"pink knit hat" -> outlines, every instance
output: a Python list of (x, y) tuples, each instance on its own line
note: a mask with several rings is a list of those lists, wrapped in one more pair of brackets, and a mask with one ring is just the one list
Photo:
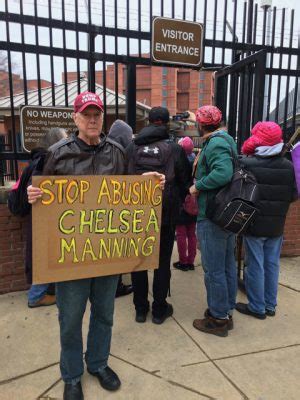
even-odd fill
[(256, 148), (260, 146), (272, 146), (283, 142), (282, 137), (282, 131), (280, 126), (274, 122), (270, 121), (265, 121), (263, 122), (259, 122), (253, 127), (251, 132), (252, 136), (243, 143), (242, 150), (242, 154), (249, 155), (254, 154)]
[(206, 105), (199, 108), (196, 113), (196, 120), (197, 122), (202, 124), (203, 125), (207, 125), (218, 126), (220, 123), (222, 119), (222, 112), (215, 106), (210, 105)]
[(189, 137), (184, 137), (178, 141), (178, 143), (185, 151), (187, 155), (191, 154), (192, 153), (194, 148), (194, 144), (191, 138)]

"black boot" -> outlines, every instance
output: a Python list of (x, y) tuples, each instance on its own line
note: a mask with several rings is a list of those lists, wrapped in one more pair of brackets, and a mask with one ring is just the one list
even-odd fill
[(84, 397), (82, 389), (81, 382), (79, 382), (74, 385), (70, 384), (65, 384), (64, 391), (63, 400), (84, 400)]

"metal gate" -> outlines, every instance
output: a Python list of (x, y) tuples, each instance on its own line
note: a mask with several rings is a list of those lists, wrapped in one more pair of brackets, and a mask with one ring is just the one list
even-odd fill
[[(18, 161), (29, 159), (29, 154), (24, 152), (20, 144), (19, 123), (20, 106), (31, 104), (40, 105), (71, 106), (71, 98), (84, 89), (101, 91), (105, 107), (104, 129), (106, 129), (108, 113), (118, 119), (122, 107), (126, 109), (126, 119), (134, 129), (136, 121), (136, 65), (153, 65), (149, 53), (151, 37), (152, 16), (162, 16), (178, 19), (202, 22), (204, 27), (203, 51), (204, 55), (203, 70), (216, 71), (216, 103), (222, 108), (232, 136), (237, 137), (239, 146), (248, 134), (251, 124), (262, 117), (275, 120), (282, 124), (287, 138), (296, 125), (299, 112), (299, 45), (295, 33), (298, 29), (294, 25), (294, 11), (259, 8), (257, 1), (227, 0), (181, 0), (73, 0), (2, 0), (0, 4), (0, 71), (0, 90), (5, 84), (8, 92), (0, 97), (0, 128), (5, 129), (5, 134), (0, 130), (0, 181), (18, 178)], [(109, 75), (113, 80), (114, 104), (110, 105), (111, 93), (107, 86)], [(33, 72), (38, 87), (36, 92), (30, 91)], [(56, 81), (57, 70), (62, 70), (62, 83), (58, 85)], [(120, 66), (125, 66), (127, 74), (120, 75)], [(21, 77), (20, 85), (15, 81), (18, 73)], [(49, 88), (44, 88), (45, 81), (50, 82)], [(263, 96), (262, 91), (264, 79), (266, 83)], [(70, 75), (74, 82), (70, 88)], [(87, 75), (84, 79), (83, 72)]]

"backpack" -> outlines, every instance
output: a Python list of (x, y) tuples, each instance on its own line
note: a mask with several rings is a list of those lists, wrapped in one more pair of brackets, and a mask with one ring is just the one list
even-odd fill
[[(229, 183), (219, 190), (215, 197), (208, 202), (206, 214), (210, 220), (225, 230), (238, 234), (245, 233), (247, 229), (254, 221), (258, 213), (258, 209), (256, 206), (258, 199), (258, 186), (255, 176), (241, 166), (237, 157), (231, 147), (231, 154), (233, 165), (233, 175), (231, 180)], [(215, 135), (213, 137), (221, 137), (230, 144), (230, 140), (222, 135)], [(208, 166), (204, 155), (203, 161), (206, 165), (206, 169), (208, 172)]]
[(144, 145), (137, 145), (133, 142), (133, 148), (131, 154), (131, 156), (128, 161), (128, 174), (133, 175), (140, 175), (146, 172), (156, 171), (165, 175), (166, 179), (165, 187), (163, 191), (162, 218), (163, 223), (167, 223), (170, 221), (175, 220), (177, 210), (174, 209), (171, 204), (171, 200), (174, 187), (175, 173), (175, 164), (172, 152), (172, 145), (168, 142), (164, 140)]
[(32, 175), (37, 166), (41, 160), (40, 158), (37, 158), (30, 162), (30, 163), (23, 171), (19, 179), (13, 187), (8, 196), (8, 207), (10, 211), (13, 215), (23, 217), (29, 214), (31, 209), (31, 205), (28, 201), (27, 192), (27, 188), (30, 183)]

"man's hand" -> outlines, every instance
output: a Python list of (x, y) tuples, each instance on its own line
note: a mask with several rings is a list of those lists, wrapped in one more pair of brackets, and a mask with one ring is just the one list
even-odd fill
[(189, 189), (189, 191), (191, 195), (195, 195), (197, 196), (199, 195), (199, 191), (196, 189), (195, 185), (192, 185)]
[(146, 176), (153, 176), (159, 178), (159, 185), (162, 190), (164, 190), (166, 179), (165, 175), (154, 171), (155, 172), (146, 172), (141, 175)]
[(38, 199), (42, 197), (43, 192), (40, 188), (34, 187), (31, 185), (27, 187), (28, 202), (31, 204), (34, 204)]

